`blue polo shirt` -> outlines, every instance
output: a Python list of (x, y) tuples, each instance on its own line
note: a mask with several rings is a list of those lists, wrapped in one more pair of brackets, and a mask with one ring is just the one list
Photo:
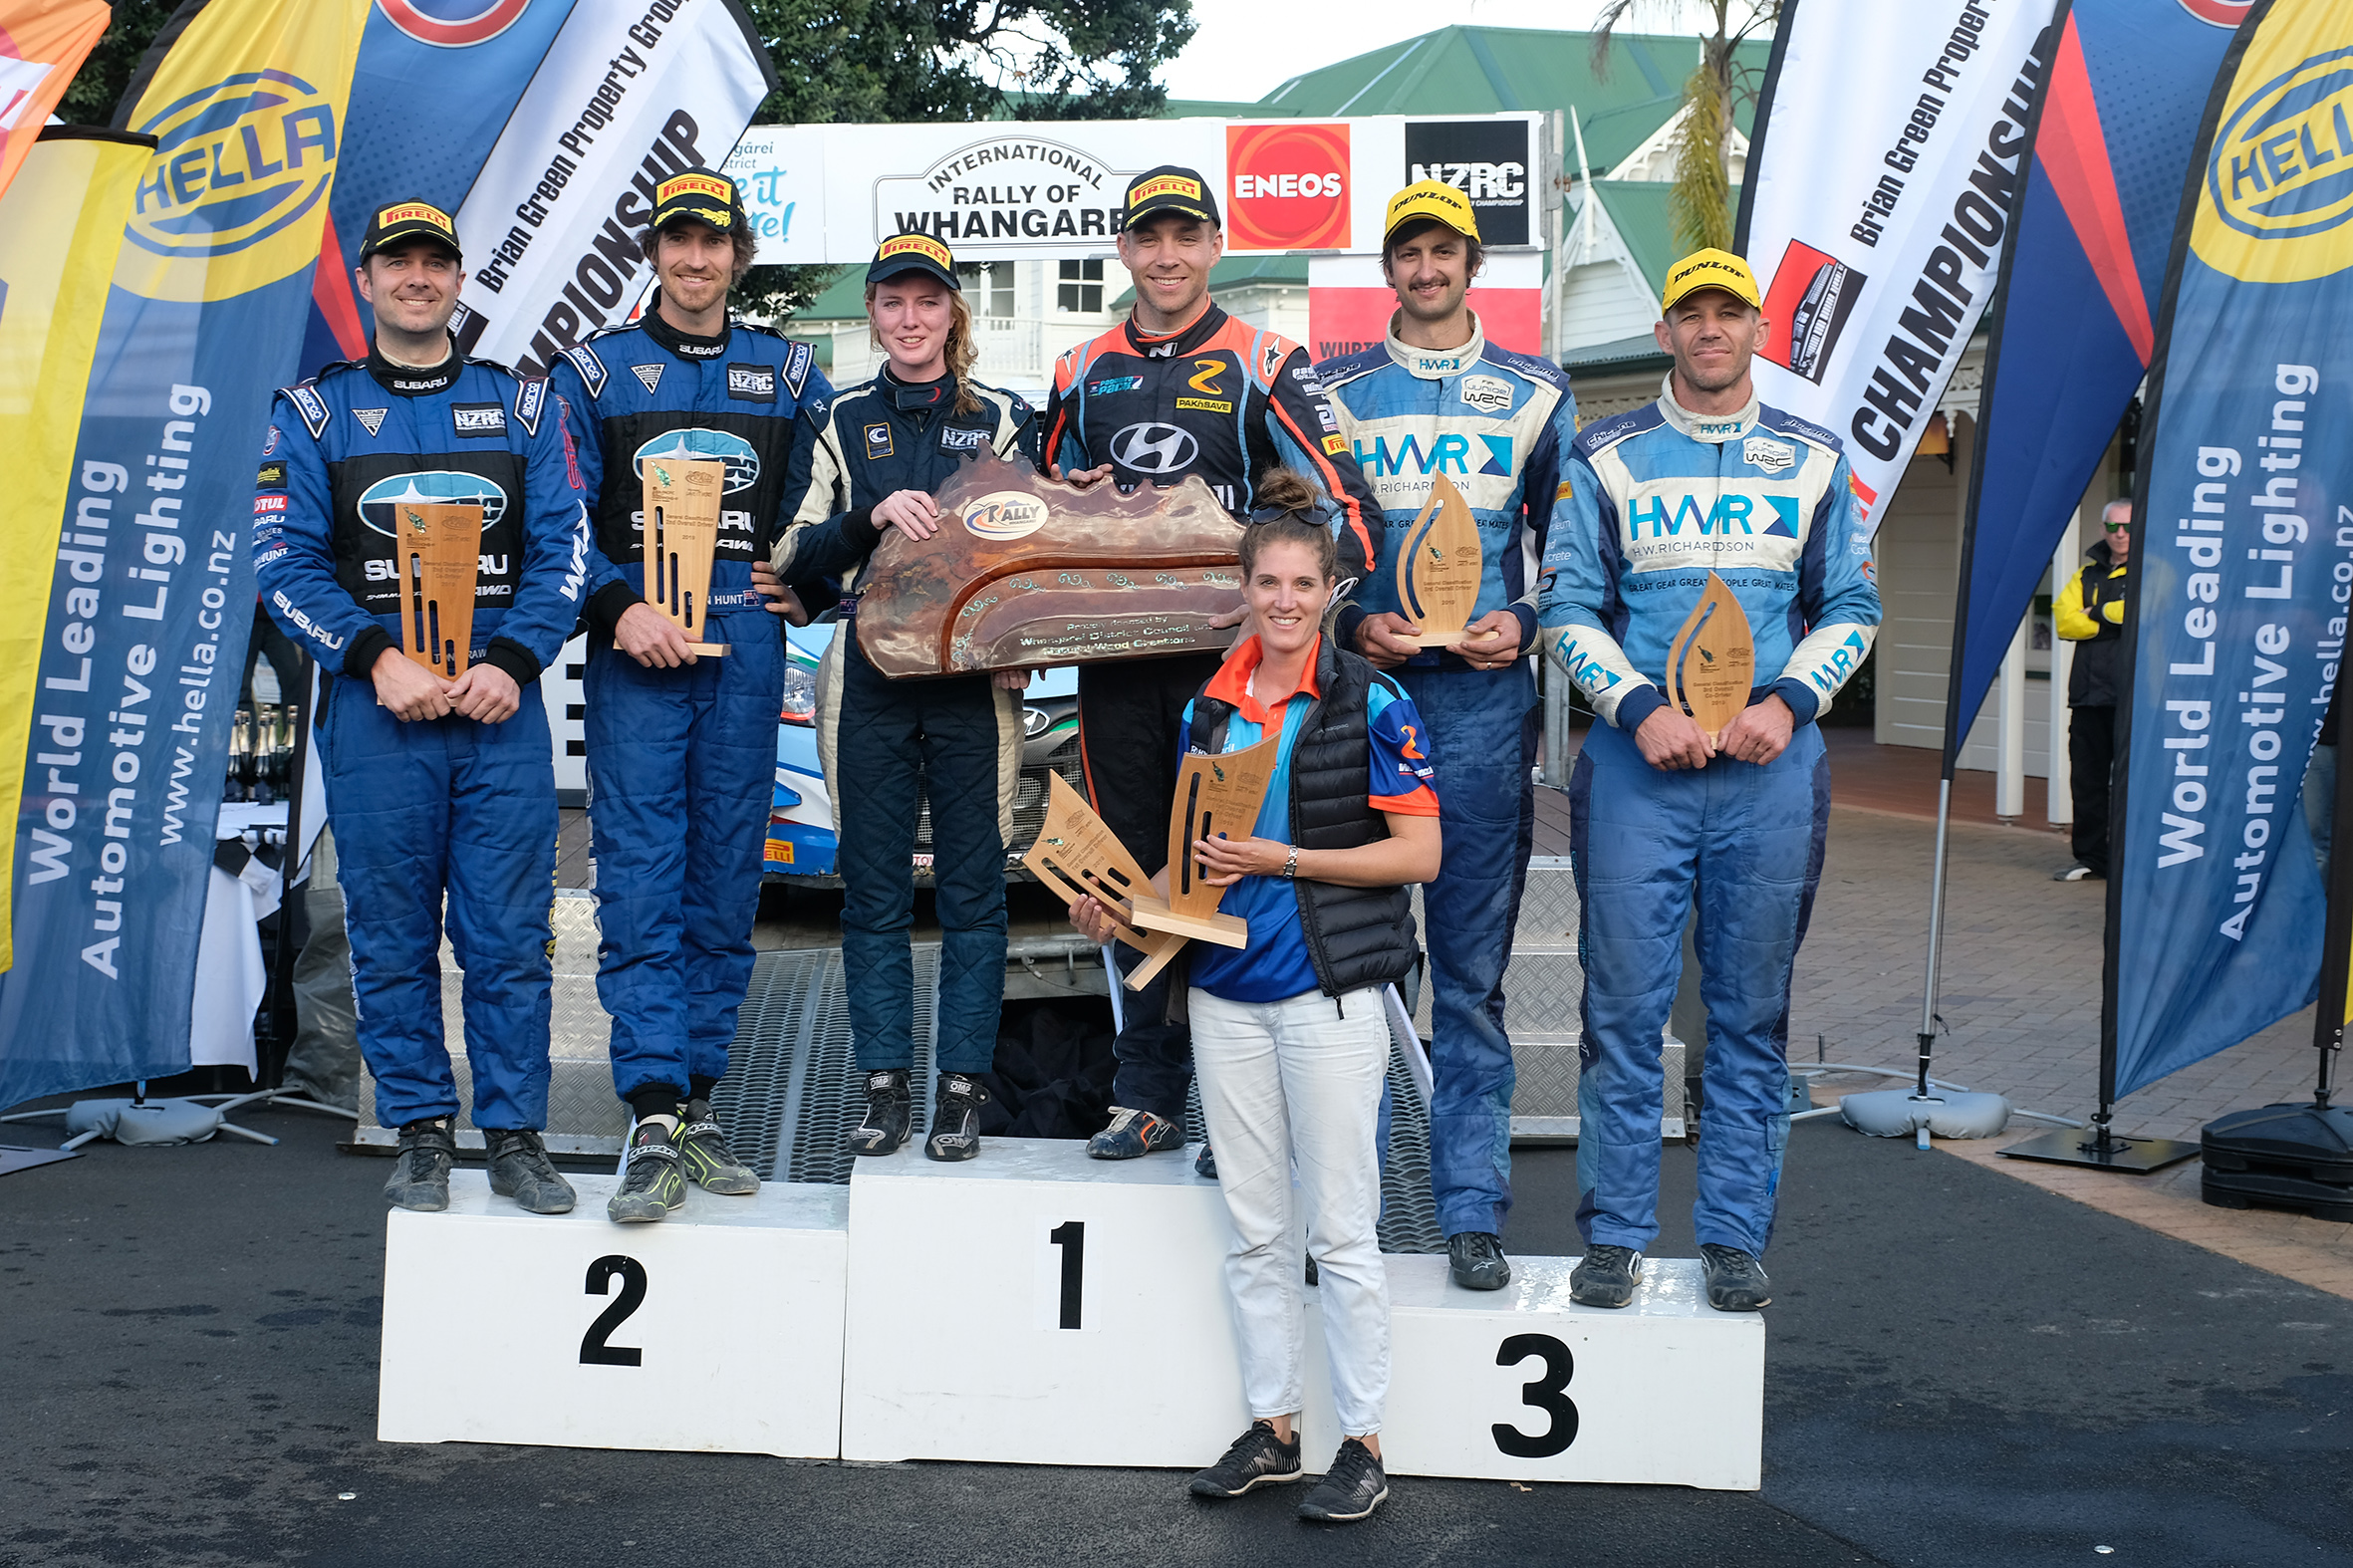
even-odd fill
[[(1279, 876), (1249, 876), (1225, 890), (1218, 913), (1239, 915), (1249, 923), (1248, 945), (1240, 949), (1195, 941), (1189, 954), (1189, 982), (1224, 1000), (1243, 1003), (1277, 1001), (1317, 990), (1319, 983), (1301, 926), (1295, 886)], [(1277, 763), (1254, 828), (1254, 837), (1290, 845), (1291, 754), (1308, 714), (1321, 696), (1314, 673), (1320, 646), (1310, 649), (1302, 685), (1286, 694), (1250, 693), (1249, 681), (1264, 655), (1255, 636), (1236, 646), (1204, 692), (1234, 707), (1221, 746), (1226, 753), (1258, 744), (1275, 724), (1281, 729)], [(1367, 688), (1370, 804), (1377, 809), (1404, 815), (1438, 816), (1428, 729), (1411, 699), (1380, 679)], [(1187, 704), (1180, 733), (1189, 736), (1193, 705)]]

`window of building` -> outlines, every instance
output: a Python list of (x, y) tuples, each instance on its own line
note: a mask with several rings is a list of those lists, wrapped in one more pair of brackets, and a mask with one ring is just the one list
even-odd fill
[(1009, 318), (1015, 315), (1015, 263), (1000, 261), (991, 263), (958, 263), (956, 270), (968, 303), (977, 316), (998, 318)]
[(1100, 259), (1086, 260), (1064, 260), (1059, 263), (1057, 307), (1062, 312), (1100, 314), (1104, 307), (1104, 262)]

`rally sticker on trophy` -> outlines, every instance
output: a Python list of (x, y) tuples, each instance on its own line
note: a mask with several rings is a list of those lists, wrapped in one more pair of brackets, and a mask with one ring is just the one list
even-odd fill
[(1434, 475), (1429, 500), (1410, 528), (1398, 558), (1398, 597), (1404, 616), (1421, 628), (1419, 632), (1399, 639), (1424, 648), (1456, 646), (1466, 640), (1484, 572), (1479, 530), (1468, 506), (1450, 480), (1440, 473)]
[(1738, 601), (1716, 573), (1709, 570), (1702, 595), (1675, 637), (1667, 658), (1671, 695), (1710, 737), (1717, 737), (1746, 707), (1753, 683), (1755, 652), (1752, 630)]
[(1146, 954), (1146, 960), (1126, 976), (1126, 987), (1140, 990), (1172, 960), (1186, 938), (1172, 932), (1139, 929), (1134, 923), (1133, 903), (1139, 894), (1150, 896), (1151, 882), (1105, 823), (1059, 773), (1048, 772), (1049, 805), (1037, 838), (1023, 858), (1023, 865), (1068, 908), (1086, 896), (1095, 898), (1114, 921), (1116, 937)]
[(686, 636), (688, 651), (698, 655), (726, 653), (727, 646), (703, 641), (707, 594), (718, 531), (725, 466), (722, 461), (665, 457), (647, 457), (642, 464), (645, 598)]
[(1210, 883), (1191, 849), (1196, 840), (1251, 837), (1279, 756), (1279, 735), (1232, 753), (1186, 755), (1180, 767), (1169, 839), (1167, 901), (1140, 894), (1133, 902), (1137, 925), (1236, 948), (1248, 945), (1247, 923), (1242, 917), (1216, 913), (1225, 889)]
[(479, 504), (400, 502), (396, 505), (394, 518), (401, 613), (402, 651), (410, 659), (450, 679), (467, 668), (484, 512)]

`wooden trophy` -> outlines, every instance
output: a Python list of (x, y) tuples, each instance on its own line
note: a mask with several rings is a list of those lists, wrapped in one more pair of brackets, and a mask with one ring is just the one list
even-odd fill
[(1197, 840), (1223, 835), (1230, 838), (1251, 837), (1278, 759), (1280, 736), (1276, 735), (1237, 752), (1186, 755), (1180, 767), (1170, 833), (1167, 901), (1141, 894), (1133, 900), (1136, 924), (1239, 949), (1247, 944), (1247, 923), (1242, 917), (1216, 913), (1225, 889), (1208, 884), (1190, 846)]
[(1403, 615), (1423, 629), (1399, 640), (1425, 648), (1457, 646), (1467, 638), (1484, 572), (1479, 527), (1451, 480), (1435, 473), (1428, 502), (1410, 529), (1397, 561), (1398, 597)]
[(1671, 699), (1689, 711), (1700, 728), (1714, 740), (1745, 709), (1753, 684), (1755, 650), (1751, 628), (1739, 603), (1719, 577), (1710, 571), (1701, 597), (1671, 645), (1667, 667)]
[(396, 503), (395, 528), (403, 653), (413, 660), (447, 678), (454, 678), (467, 667), (481, 544), (483, 509), (477, 504), (403, 502)]
[(665, 457), (647, 457), (643, 463), (643, 520), (645, 600), (686, 635), (688, 652), (698, 655), (726, 654), (728, 646), (702, 641), (712, 561), (717, 537), (725, 467), (722, 461)]
[(1088, 895), (1097, 899), (1117, 924), (1117, 938), (1147, 955), (1146, 961), (1126, 976), (1125, 986), (1139, 991), (1171, 961), (1185, 939), (1171, 932), (1142, 930), (1133, 925), (1133, 901), (1139, 893), (1150, 896), (1151, 882), (1100, 817), (1058, 773), (1049, 772), (1049, 807), (1037, 838), (1022, 863), (1069, 908)]

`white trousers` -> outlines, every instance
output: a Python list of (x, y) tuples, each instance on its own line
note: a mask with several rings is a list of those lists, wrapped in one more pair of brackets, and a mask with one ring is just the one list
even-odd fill
[(1192, 1048), (1207, 1133), (1234, 1232), (1225, 1272), (1239, 1332), (1245, 1394), (1253, 1420), (1297, 1413), (1303, 1408), (1303, 1267), (1294, 1212), (1294, 1158), (1310, 1255), (1317, 1261), (1331, 1381), (1344, 1435), (1378, 1433), (1390, 1377), (1389, 1295), (1376, 1229), (1382, 1199), (1376, 1123), (1391, 1046), (1380, 990), (1366, 987), (1336, 999), (1312, 992), (1271, 1003), (1229, 1003), (1195, 987), (1190, 993)]

